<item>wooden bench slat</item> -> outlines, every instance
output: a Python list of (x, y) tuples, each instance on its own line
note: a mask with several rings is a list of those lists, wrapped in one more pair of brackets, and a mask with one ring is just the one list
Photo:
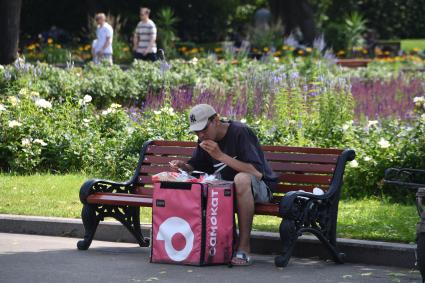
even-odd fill
[(258, 215), (268, 215), (279, 216), (279, 206), (275, 204), (269, 203), (265, 204), (256, 204), (255, 207), (255, 214)]
[(329, 185), (331, 182), (332, 176), (318, 175), (295, 174), (294, 174), (282, 174), (279, 176), (279, 180), (283, 182), (295, 183), (299, 183), (304, 184), (302, 183), (311, 184), (322, 184)]
[(164, 164), (163, 166), (153, 165), (143, 165), (141, 166), (140, 171), (142, 173), (146, 173), (155, 174), (166, 171), (171, 171), (170, 167)]
[(162, 141), (156, 140), (151, 143), (151, 145), (162, 146), (170, 146), (187, 147), (196, 147), (197, 142), (183, 141)]
[(148, 207), (152, 206), (152, 198), (141, 195), (120, 195), (113, 193), (97, 193), (87, 196), (87, 203), (98, 204), (115, 205), (144, 206)]
[[(171, 161), (176, 159), (177, 158), (173, 157), (157, 156), (153, 155), (146, 155), (144, 158), (144, 159), (143, 163), (148, 164), (167, 164)], [(178, 157), (178, 159), (186, 162), (191, 158), (185, 157)]]
[(162, 146), (153, 146), (149, 145), (146, 152), (148, 154), (156, 154), (177, 156), (181, 155), (186, 156), (192, 156), (192, 151), (193, 153), (194, 148), (188, 147), (182, 147)]
[(306, 147), (297, 147), (277, 146), (264, 146), (260, 147), (262, 148), (264, 152), (283, 152), (304, 153), (308, 153), (323, 154), (327, 154), (340, 155), (341, 154), (343, 150), (339, 149), (322, 148)]
[(333, 173), (335, 169), (335, 165), (331, 164), (323, 164), (301, 163), (285, 163), (273, 162), (269, 162), (270, 165), (272, 169), (276, 172), (282, 171), (291, 172), (297, 172), (318, 173), (329, 173), (329, 174)]
[(287, 161), (298, 162), (313, 163), (336, 164), (337, 162), (338, 156), (336, 155), (332, 155), (310, 154), (306, 154), (282, 153), (268, 152), (263, 153), (265, 154), (266, 159), (270, 162), (276, 161), (283, 162), (289, 162)]

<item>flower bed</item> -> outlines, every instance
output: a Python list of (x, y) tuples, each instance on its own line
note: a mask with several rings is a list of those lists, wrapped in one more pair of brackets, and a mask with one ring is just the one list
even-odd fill
[[(0, 68), (0, 124), (2, 130), (0, 137), (0, 170), (17, 173), (82, 171), (107, 177), (124, 179), (131, 175), (141, 143), (148, 139), (194, 140), (195, 136), (187, 132), (186, 112), (188, 107), (199, 102), (211, 103), (221, 113), (231, 119), (241, 119), (255, 130), (263, 144), (280, 144), (304, 146), (349, 147), (356, 149), (357, 158), (349, 167), (344, 191), (346, 196), (363, 197), (371, 194), (405, 198), (406, 193), (384, 188), (381, 183), (384, 169), (393, 166), (425, 167), (425, 124), (423, 90), (423, 78), (419, 75), (407, 75), (401, 79), (397, 72), (387, 77), (387, 72), (375, 73), (373, 69), (360, 71), (347, 71), (325, 61), (308, 62), (304, 61), (284, 65), (273, 62), (241, 61), (235, 64), (229, 61), (218, 62), (210, 59), (189, 62), (171, 61), (171, 68), (160, 63), (153, 64), (138, 62), (125, 72), (115, 66), (111, 67), (88, 65), (85, 69), (77, 68), (59, 69), (44, 64), (32, 65), (22, 62), (13, 66)], [(361, 101), (377, 87), (368, 88), (356, 85), (361, 83), (374, 85), (384, 81), (390, 82), (380, 88), (385, 91), (398, 88), (400, 92), (394, 91), (390, 102), (384, 100), (382, 105), (400, 103), (409, 114), (407, 120), (382, 118), (375, 120), (356, 100)], [(366, 94), (359, 99), (355, 92), (359, 89)], [(406, 116), (404, 111), (400, 116)]]

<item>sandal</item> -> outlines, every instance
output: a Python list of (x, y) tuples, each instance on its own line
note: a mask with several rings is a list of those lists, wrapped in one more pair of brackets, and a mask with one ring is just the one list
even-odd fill
[(234, 255), (231, 261), (231, 264), (234, 266), (248, 266), (252, 264), (252, 261), (250, 256), (248, 256), (246, 252), (242, 251), (237, 251)]

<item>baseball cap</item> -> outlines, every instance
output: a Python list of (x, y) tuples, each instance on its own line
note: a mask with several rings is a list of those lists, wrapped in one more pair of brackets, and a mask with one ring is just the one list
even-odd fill
[(208, 122), (208, 119), (215, 114), (216, 114), (216, 112), (213, 107), (207, 104), (198, 104), (191, 109), (189, 113), (190, 131), (194, 132), (195, 131), (199, 131), (205, 128)]

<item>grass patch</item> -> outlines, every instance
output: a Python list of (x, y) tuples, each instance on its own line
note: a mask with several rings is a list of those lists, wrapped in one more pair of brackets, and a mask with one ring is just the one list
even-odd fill
[(413, 49), (414, 48), (418, 48), (422, 50), (425, 50), (425, 39), (403, 39), (405, 40), (401, 40), (401, 46), (402, 50), (407, 51), (409, 51)]
[[(2, 174), (0, 178), (0, 213), (11, 214), (80, 218), (81, 206), (79, 199), (79, 188), (88, 177), (80, 174), (54, 175), (49, 174), (25, 176), (14, 176)], [(338, 237), (401, 242), (413, 242), (415, 237), (415, 225), (418, 219), (414, 205), (404, 205), (389, 203), (374, 199), (366, 199), (362, 200), (349, 200), (341, 201), (338, 216)], [(254, 230), (269, 231), (278, 231), (280, 221), (279, 217), (263, 216), (254, 216)], [(142, 207), (141, 221), (145, 223), (151, 223), (151, 209)]]

